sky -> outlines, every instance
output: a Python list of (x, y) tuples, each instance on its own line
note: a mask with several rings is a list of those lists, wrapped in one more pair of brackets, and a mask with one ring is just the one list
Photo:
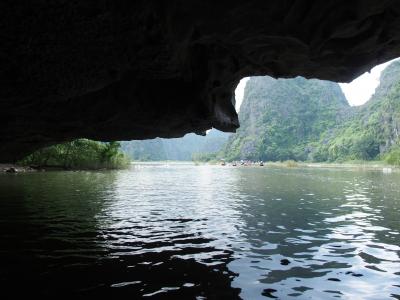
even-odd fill
[(239, 112), (240, 106), (243, 100), (244, 93), (244, 89), (248, 80), (250, 79), (250, 77), (246, 77), (242, 79), (241, 79), (238, 85), (235, 90), (235, 97), (236, 101), (235, 108), (237, 112)]
[(368, 101), (373, 94), (376, 88), (379, 84), (379, 78), (382, 71), (392, 62), (399, 59), (395, 59), (382, 64), (376, 66), (372, 68), (370, 72), (366, 72), (349, 83), (339, 83), (350, 105), (355, 106), (361, 105)]
[[(372, 68), (370, 72), (366, 72), (349, 83), (339, 83), (340, 86), (346, 97), (348, 101), (351, 106), (356, 106), (361, 105), (368, 101), (373, 94), (376, 88), (379, 84), (379, 78), (382, 71), (386, 67), (395, 60), (392, 60), (385, 63), (376, 66)], [(239, 111), (240, 105), (243, 99), (244, 90), (246, 83), (249, 79), (249, 76), (241, 80), (237, 87), (235, 91), (236, 103), (236, 110)]]

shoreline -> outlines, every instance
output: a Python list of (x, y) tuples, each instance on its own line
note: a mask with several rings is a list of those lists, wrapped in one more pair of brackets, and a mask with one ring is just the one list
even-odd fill
[(19, 173), (32, 172), (36, 172), (39, 170), (36, 170), (28, 166), (21, 166), (16, 164), (8, 163), (0, 163), (0, 173)]
[(399, 172), (400, 168), (397, 166), (387, 164), (383, 162), (364, 162), (366, 163), (359, 162), (329, 163), (318, 163), (298, 162), (293, 166), (288, 166), (283, 162), (269, 162), (263, 164), (267, 166), (272, 166), (288, 168), (308, 168), (313, 169), (311, 168), (318, 169), (341, 169), (364, 170), (376, 170), (386, 172)]
[(0, 174), (4, 174), (6, 173), (10, 174), (21, 173), (47, 172), (60, 171), (72, 172), (81, 171), (108, 171), (123, 170), (127, 168), (76, 168), (66, 169), (62, 167), (56, 166), (30, 167), (32, 166), (22, 166), (17, 164), (5, 163), (1, 163), (0, 166)]
[[(367, 161), (363, 162), (361, 161), (337, 163), (321, 162), (297, 162), (293, 161), (273, 162), (269, 161), (264, 163), (264, 167), (271, 167), (294, 168), (325, 168), (362, 169), (379, 170), (386, 169), (390, 169), (400, 171), (400, 166), (392, 165), (386, 163), (382, 161)], [(149, 165), (166, 164), (197, 165), (220, 165), (220, 162), (214, 161), (207, 162), (197, 161), (174, 161), (132, 161), (130, 165)], [(262, 167), (257, 163), (251, 163), (243, 166), (238, 163), (236, 167)], [(226, 166), (232, 166), (232, 162), (226, 162)]]
[(377, 169), (386, 168), (397, 169), (400, 167), (393, 165), (391, 165), (383, 163), (306, 163), (307, 167), (311, 167), (322, 168), (326, 167), (331, 168), (354, 168), (373, 169)]
[[(385, 173), (400, 172), (400, 166), (390, 165), (383, 162), (377, 161), (355, 162), (333, 163), (296, 162), (289, 161), (287, 162), (264, 162), (264, 166), (261, 166), (257, 163), (253, 163), (245, 165), (236, 164), (238, 166), (232, 166), (232, 162), (227, 162), (225, 167), (253, 167), (265, 168), (272, 167), (292, 169), (304, 168), (317, 169), (336, 169), (359, 170), (374, 170), (381, 171)], [(117, 170), (119, 169), (73, 169), (67, 170), (60, 167), (55, 168), (53, 167), (35, 168), (8, 163), (2, 163), (0, 166), (0, 173), (19, 173), (51, 171), (94, 171)], [(201, 165), (220, 166), (220, 162), (205, 162), (183, 161), (132, 161), (129, 166), (142, 165), (174, 164), (200, 166)]]
[[(333, 163), (327, 163), (305, 162), (295, 162), (291, 161), (285, 162), (264, 162), (264, 167), (273, 167), (293, 169), (297, 168), (324, 169), (341, 169), (364, 170), (374, 170), (386, 172), (400, 172), (400, 166), (390, 165), (383, 162), (377, 161), (355, 162)], [(194, 164), (201, 165), (220, 165), (220, 162), (194, 162)], [(236, 164), (238, 165), (235, 167), (261, 167), (258, 163), (256, 163), (245, 165)], [(232, 162), (227, 162), (225, 166), (232, 166)]]

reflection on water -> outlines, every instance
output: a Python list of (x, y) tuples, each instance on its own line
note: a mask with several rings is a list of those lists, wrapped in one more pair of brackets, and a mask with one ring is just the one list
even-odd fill
[(1, 256), (0, 283), (3, 292), (51, 295), (70, 294), (144, 297), (158, 299), (263, 299), (268, 298), (291, 299), (400, 299), (400, 175), (375, 172), (364, 172), (329, 170), (210, 167), (206, 166), (143, 164), (126, 171), (112, 172), (65, 172), (1, 175), (0, 180), (0, 252)]

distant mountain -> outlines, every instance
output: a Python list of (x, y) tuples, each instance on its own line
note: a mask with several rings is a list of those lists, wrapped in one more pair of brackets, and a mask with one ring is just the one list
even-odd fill
[(229, 138), (222, 155), (229, 160), (249, 159), (270, 161), (294, 159), (299, 160), (307, 160), (311, 158), (313, 149), (310, 144), (319, 141), (324, 132), (334, 129), (350, 115), (352, 111), (341, 89), (337, 83), (312, 79), (311, 81), (301, 77), (290, 79), (276, 79), (266, 76), (264, 77), (252, 77), (247, 83), (245, 88), (244, 97), (239, 115), (241, 126), (238, 131)]
[(195, 153), (214, 153), (220, 151), (222, 147), (226, 142), (230, 134), (213, 129), (205, 136), (201, 136), (194, 134), (188, 134), (181, 138), (166, 139), (158, 138), (150, 140), (127, 141), (121, 142), (121, 150), (129, 156), (132, 160), (147, 161), (174, 160), (181, 161), (190, 161)]

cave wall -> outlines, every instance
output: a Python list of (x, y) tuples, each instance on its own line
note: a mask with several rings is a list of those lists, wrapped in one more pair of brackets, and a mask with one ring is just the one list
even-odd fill
[(225, 131), (233, 131), (240, 125), (234, 107), (234, 89), (241, 78), (253, 75), (267, 75), (286, 78), (301, 75), (305, 77), (347, 82), (378, 64), (400, 56), (400, 1), (391, 0), (257, 1), (178, 1), (126, 1), (100, 0), (92, 1), (43, 0), (39, 1), (2, 1), (0, 5), (0, 109), (2, 124), (0, 128), (0, 162), (13, 161), (42, 146), (82, 137), (108, 141), (181, 136), (189, 132), (201, 133), (212, 127)]

